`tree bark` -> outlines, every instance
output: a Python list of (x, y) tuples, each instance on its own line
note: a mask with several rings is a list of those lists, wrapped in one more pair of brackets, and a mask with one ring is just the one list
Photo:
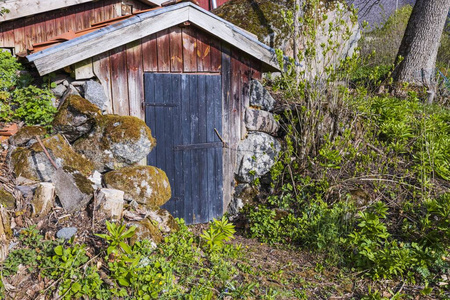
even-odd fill
[(417, 0), (411, 15), (400, 47), (397, 56), (396, 63), (400, 61), (401, 56), (403, 59), (394, 71), (393, 76), (395, 82), (405, 82), (432, 87), (434, 79), (434, 71), (440, 40), (450, 6), (450, 0)]

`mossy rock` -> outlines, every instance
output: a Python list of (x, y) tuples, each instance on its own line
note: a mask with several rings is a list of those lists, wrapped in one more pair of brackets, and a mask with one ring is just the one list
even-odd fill
[(64, 102), (58, 110), (53, 121), (53, 125), (56, 130), (63, 135), (70, 141), (74, 141), (85, 134), (91, 131), (96, 122), (97, 117), (101, 116), (101, 112), (98, 107), (87, 100), (77, 95), (70, 95)]
[(43, 127), (39, 126), (23, 126), (17, 133), (11, 137), (10, 136), (9, 142), (11, 145), (18, 146), (28, 146), (36, 142), (35, 136), (39, 136), (41, 139), (44, 138), (47, 133), (47, 129)]
[[(29, 148), (20, 147), (14, 150), (11, 155), (11, 166), (16, 177), (21, 176), (31, 180), (40, 181), (50, 181), (55, 169), (48, 159), (39, 143), (35, 143)], [(60, 134), (47, 138), (42, 141), (50, 156), (57, 165), (59, 167), (69, 167), (78, 171), (85, 176), (89, 176), (94, 170), (94, 165), (90, 161), (74, 151), (70, 145)]]
[(156, 144), (156, 140), (152, 137), (151, 132), (145, 122), (135, 117), (129, 116), (105, 115), (97, 117), (95, 128), (90, 134), (77, 140), (74, 144), (74, 149), (94, 162), (96, 170), (103, 172), (113, 170), (132, 165), (144, 159)]
[(136, 166), (132, 167), (126, 167), (119, 170), (109, 172), (104, 175), (104, 182), (108, 188), (112, 188), (124, 191), (125, 192), (124, 199), (129, 201), (133, 200), (141, 204), (151, 207), (159, 207), (168, 201), (171, 197), (171, 188), (166, 173), (160, 169), (152, 166)]
[(135, 234), (131, 239), (131, 243), (133, 244), (137, 241), (147, 240), (151, 240), (157, 244), (158, 244), (163, 240), (163, 236), (161, 232), (158, 228), (158, 224), (148, 218), (146, 218), (142, 220), (133, 224), (136, 228)]
[(8, 209), (9, 210), (11, 210), (15, 208), (16, 206), (16, 200), (14, 196), (10, 193), (6, 191), (2, 188), (0, 188), (0, 205), (2, 205)]
[(282, 11), (286, 11), (294, 6), (293, 0), (283, 0), (279, 1), (265, 0), (254, 0), (250, 1), (244, 0), (234, 0), (226, 3), (215, 10), (214, 13), (220, 17), (250, 32), (258, 37), (258, 40), (274, 48), (280, 48), (284, 50), (289, 47), (291, 47), (292, 31), (282, 17)]

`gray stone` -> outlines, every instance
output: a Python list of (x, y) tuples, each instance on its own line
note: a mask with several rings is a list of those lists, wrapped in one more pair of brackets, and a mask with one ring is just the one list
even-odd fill
[(256, 80), (251, 80), (250, 87), (250, 105), (267, 111), (271, 111), (274, 107), (275, 101), (268, 91), (264, 88), (260, 82)]
[(179, 227), (173, 216), (166, 210), (162, 209), (154, 208), (142, 205), (138, 205), (133, 211), (124, 211), (124, 218), (128, 221), (134, 222), (143, 220), (148, 218), (154, 222), (152, 223), (157, 223), (158, 228), (161, 232), (166, 233), (172, 232), (178, 230)]
[(83, 86), (84, 92), (84, 97), (89, 101), (99, 107), (103, 112), (107, 111), (109, 103), (109, 100), (106, 95), (102, 85), (96, 81), (90, 80), (86, 82), (85, 82)]
[(58, 85), (54, 88), (52, 90), (53, 94), (57, 97), (58, 97), (58, 98), (63, 96), (67, 89), (67, 87), (62, 84)]
[[(40, 144), (36, 142), (29, 148), (18, 147), (12, 151), (11, 156), (10, 165), (15, 174), (16, 178), (23, 177), (33, 181), (51, 181), (51, 178), (55, 172), (55, 168), (50, 162), (43, 150)], [(76, 169), (86, 176), (90, 174), (94, 171), (94, 164), (74, 151), (70, 145), (63, 136), (58, 134), (42, 140), (43, 145), (48, 152), (50, 156), (58, 167), (68, 167)]]
[(60, 133), (64, 135), (68, 140), (72, 142), (91, 131), (96, 121), (95, 119), (101, 114), (99, 108), (80, 96), (70, 95), (60, 107), (54, 119), (53, 124), (54, 128)]
[(279, 123), (274, 117), (272, 113), (266, 111), (247, 108), (245, 114), (245, 122), (246, 126), (249, 131), (258, 131), (265, 132), (272, 135), (276, 135), (280, 127)]
[(56, 234), (56, 237), (60, 239), (63, 239), (68, 240), (73, 237), (76, 233), (77, 232), (77, 228), (73, 227), (66, 227), (68, 228), (63, 228), (59, 230)]
[(9, 138), (9, 142), (11, 145), (18, 146), (26, 146), (26, 147), (30, 146), (36, 142), (37, 142), (36, 138), (34, 137), (38, 136), (42, 139), (47, 134), (47, 130), (43, 127), (39, 126), (24, 126), (14, 135)]
[(52, 181), (55, 185), (57, 195), (64, 209), (69, 213), (84, 210), (92, 198), (94, 192), (89, 179), (76, 170), (68, 168), (63, 169), (59, 168), (52, 176)]
[(134, 200), (139, 203), (151, 207), (159, 207), (168, 201), (171, 197), (171, 190), (169, 181), (165, 172), (155, 167), (149, 166), (135, 166), (133, 167), (127, 167), (114, 171), (109, 172), (104, 175), (104, 182), (108, 188), (112, 188), (122, 190), (125, 192), (124, 199), (130, 201)]
[(281, 150), (281, 145), (275, 138), (265, 133), (259, 132), (255, 132), (248, 134), (247, 138), (239, 143), (237, 150), (237, 169), (235, 170), (236, 178), (241, 182), (249, 183), (267, 173), (274, 164), (278, 155)]
[(231, 216), (236, 215), (237, 215), (242, 208), (247, 204), (250, 204), (256, 196), (258, 192), (258, 190), (254, 188), (249, 184), (245, 183), (246, 184), (239, 184), (235, 187), (233, 197), (228, 207), (227, 211)]
[(95, 170), (92, 175), (91, 175), (87, 178), (93, 183), (92, 187), (96, 190), (101, 188), (102, 186), (102, 177), (101, 173), (96, 170)]
[(109, 171), (132, 165), (144, 159), (156, 144), (155, 139), (151, 136), (151, 131), (143, 121), (133, 116), (104, 115), (96, 119), (98, 120), (93, 131), (87, 135), (77, 140), (74, 144), (75, 151), (82, 154), (94, 163), (96, 170), (103, 173)]

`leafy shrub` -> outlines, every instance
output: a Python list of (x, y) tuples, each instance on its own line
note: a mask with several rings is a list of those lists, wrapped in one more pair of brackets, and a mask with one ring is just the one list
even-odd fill
[(0, 120), (5, 121), (22, 120), (28, 125), (36, 125), (49, 126), (57, 109), (52, 104), (53, 93), (47, 88), (39, 88), (30, 84), (30, 78), (25, 75), (19, 76), (19, 71), (22, 67), (10, 53), (6, 52), (0, 52)]
[(57, 111), (52, 102), (53, 95), (51, 91), (46, 89), (41, 89), (31, 85), (21, 89), (16, 89), (13, 93), (13, 105), (17, 107), (14, 111), (13, 118), (22, 120), (29, 125), (41, 125), (45, 126), (51, 124), (55, 113)]

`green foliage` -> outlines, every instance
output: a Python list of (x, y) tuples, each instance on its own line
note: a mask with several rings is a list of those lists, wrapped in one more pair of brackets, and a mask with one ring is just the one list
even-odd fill
[(367, 32), (363, 33), (363, 37), (361, 43), (361, 56), (366, 59), (368, 66), (372, 67), (381, 66), (391, 66), (394, 62), (399, 48), (410, 16), (412, 11), (412, 6), (408, 5), (403, 6), (394, 13), (384, 22), (379, 26)]
[(125, 241), (127, 239), (133, 236), (137, 227), (133, 226), (127, 230), (125, 224), (120, 225), (106, 221), (106, 225), (108, 234), (96, 234), (97, 236), (102, 238), (106, 240), (109, 245), (107, 249), (107, 254), (109, 255), (112, 253), (116, 254), (120, 252), (124, 252), (125, 253), (130, 254), (131, 250), (129, 246)]
[(234, 226), (231, 222), (230, 224), (224, 215), (221, 220), (214, 219), (207, 230), (205, 230), (201, 236), (206, 242), (206, 250), (211, 253), (213, 252), (217, 252), (223, 249), (224, 246), (224, 242), (226, 242), (233, 238), (234, 232), (235, 234)]
[(21, 65), (20, 65), (15, 58), (13, 58), (9, 52), (5, 52), (1, 51), (0, 54), (0, 91), (9, 91), (17, 85), (18, 80), (19, 76), (18, 73), (21, 69)]
[(49, 126), (53, 119), (56, 109), (53, 105), (52, 101), (53, 95), (49, 89), (45, 88), (39, 88), (30, 84), (31, 80), (29, 76), (25, 75), (19, 75), (19, 71), (23, 68), (9, 52), (0, 52), (0, 120), (5, 121), (22, 120), (28, 125), (36, 125)]
[[(354, 268), (375, 279), (402, 278), (406, 281), (428, 283), (435, 279), (437, 274), (445, 274), (450, 266), (448, 262), (450, 243), (448, 236), (448, 195), (443, 193), (448, 188), (450, 160), (449, 108), (425, 104), (422, 91), (410, 91), (407, 86), (403, 86), (401, 99), (383, 92), (383, 87), (391, 83), (390, 75), (394, 67), (393, 63), (409, 16), (412, 7), (405, 7), (380, 27), (365, 35), (369, 37), (363, 42), (362, 57), (354, 56), (341, 60), (339, 64), (333, 63), (333, 59), (326, 60), (320, 72), (311, 78), (306, 72), (314, 66), (318, 46), (313, 43), (320, 17), (316, 18), (307, 16), (302, 21), (305, 32), (311, 36), (301, 59), (306, 65), (297, 75), (298, 68), (288, 63), (282, 75), (273, 82), (273, 89), (283, 91), (284, 99), (291, 101), (289, 108), (279, 117), (285, 134), (285, 147), (271, 171), (273, 192), (257, 206), (245, 208), (244, 213), (250, 223), (248, 234), (264, 242), (295, 246), (322, 253), (328, 263)], [(340, 48), (329, 41), (319, 47), (332, 56)], [(277, 52), (279, 62), (284, 63), (281, 53)], [(315, 1), (308, 2), (314, 12)]]
[(53, 94), (50, 90), (46, 90), (30, 85), (30, 86), (20, 89), (15, 90), (12, 95), (13, 99), (12, 103), (18, 107), (14, 111), (14, 118), (22, 120), (29, 125), (44, 125), (42, 126), (50, 125), (57, 110), (52, 103)]

